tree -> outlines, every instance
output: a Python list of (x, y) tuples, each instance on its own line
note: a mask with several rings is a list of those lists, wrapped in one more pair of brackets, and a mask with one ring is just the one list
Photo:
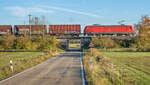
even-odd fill
[(150, 49), (150, 18), (148, 16), (144, 16), (140, 19), (142, 20), (137, 24), (135, 26), (138, 31), (138, 35), (136, 36), (134, 40), (135, 44), (133, 46), (137, 48), (139, 49), (137, 50), (145, 50)]

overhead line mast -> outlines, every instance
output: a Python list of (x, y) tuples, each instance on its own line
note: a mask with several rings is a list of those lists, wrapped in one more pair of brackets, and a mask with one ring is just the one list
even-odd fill
[(33, 15), (29, 14), (28, 17), (29, 15), (29, 20), (30, 30), (29, 28), (30, 37), (31, 39), (31, 22), (32, 24), (31, 16)]

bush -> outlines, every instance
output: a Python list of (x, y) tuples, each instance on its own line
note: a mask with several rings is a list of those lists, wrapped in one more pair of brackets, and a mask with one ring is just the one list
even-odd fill
[(19, 37), (15, 40), (14, 47), (16, 49), (20, 49), (29, 50), (36, 49), (36, 45), (32, 43), (30, 39), (26, 37)]
[(40, 36), (35, 36), (29, 37), (27, 36), (23, 37), (25, 36), (16, 37), (9, 35), (4, 36), (0, 37), (0, 50), (5, 50), (14, 49), (21, 50), (19, 49), (24, 50), (33, 50), (48, 51), (55, 51), (59, 48), (61, 48), (60, 44), (59, 43), (55, 37), (47, 36), (44, 37)]
[(43, 50), (56, 50), (57, 48), (58, 46), (59, 48), (58, 42), (55, 37), (46, 37), (42, 39), (41, 38), (40, 45), (38, 48), (38, 49)]
[(0, 39), (0, 49), (6, 49), (4, 50), (8, 49), (12, 49), (14, 44), (14, 36), (10, 35), (4, 35), (6, 36), (2, 36)]
[(92, 38), (92, 42), (94, 43), (94, 47), (103, 49), (107, 49), (119, 47), (116, 42), (112, 39), (107, 37), (102, 37), (100, 38)]

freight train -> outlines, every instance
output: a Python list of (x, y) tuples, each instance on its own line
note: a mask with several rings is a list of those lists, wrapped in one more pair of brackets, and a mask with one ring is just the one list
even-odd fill
[[(0, 25), (0, 35), (8, 35), (6, 34), (21, 35), (25, 34), (28, 35), (40, 35), (44, 34), (56, 36), (57, 35), (78, 35), (82, 34), (81, 31), (81, 25), (49, 25), (47, 30), (47, 26), (45, 25), (13, 25), (15, 26), (7, 25)], [(107, 35), (114, 36), (130, 36), (134, 35), (134, 30), (133, 26), (129, 25), (87, 25), (89, 26), (85, 26), (83, 34), (85, 35), (83, 36), (89, 36), (93, 35), (98, 36), (103, 36)]]

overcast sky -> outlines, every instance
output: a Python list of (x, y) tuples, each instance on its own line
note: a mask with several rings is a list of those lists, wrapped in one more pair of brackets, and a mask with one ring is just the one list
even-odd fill
[(0, 0), (0, 23), (1, 25), (6, 24), (13, 24), (11, 25), (18, 24), (24, 24), (24, 22), (25, 20), (27, 25), (28, 18), (28, 14), (30, 14), (34, 16), (39, 16), (39, 17), (44, 15), (48, 21), (48, 24), (79, 24), (83, 25), (92, 24), (97, 24), (114, 25), (118, 24), (119, 21), (124, 20), (125, 20), (124, 24), (130, 24), (132, 25), (136, 23), (140, 20), (141, 16), (150, 14), (150, 0)]

